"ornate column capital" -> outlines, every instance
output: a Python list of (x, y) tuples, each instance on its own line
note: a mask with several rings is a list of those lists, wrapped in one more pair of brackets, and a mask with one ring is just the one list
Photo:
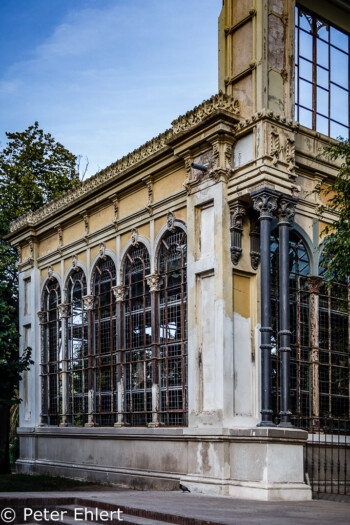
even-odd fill
[(280, 193), (273, 190), (267, 189), (263, 189), (252, 193), (251, 197), (253, 201), (253, 206), (255, 210), (259, 213), (259, 220), (265, 219), (272, 220), (274, 213), (277, 210), (278, 200)]
[(292, 224), (296, 211), (296, 207), (297, 199), (286, 195), (282, 195), (279, 201), (278, 209), (277, 213), (279, 220), (279, 225), (286, 225), (290, 226)]
[(85, 295), (87, 296), (83, 296), (83, 300), (84, 306), (86, 309), (87, 310), (92, 310), (94, 305), (94, 295)]
[(321, 276), (311, 276), (308, 278), (310, 293), (314, 294), (318, 294), (323, 283), (323, 280)]
[(39, 321), (39, 325), (44, 325), (47, 319), (47, 313), (44, 311), (41, 311), (37, 312), (37, 313)]
[(113, 292), (117, 302), (121, 302), (124, 300), (125, 294), (125, 285), (117, 285), (112, 288)]
[(62, 303), (58, 305), (58, 309), (60, 317), (61, 318), (68, 318), (68, 304), (66, 303)]
[(150, 292), (155, 292), (159, 290), (159, 284), (160, 276), (158, 273), (155, 273), (148, 275), (146, 278), (147, 283), (150, 289)]

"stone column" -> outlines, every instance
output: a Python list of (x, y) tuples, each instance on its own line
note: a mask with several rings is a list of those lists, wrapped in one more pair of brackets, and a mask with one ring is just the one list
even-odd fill
[(270, 245), (271, 223), (274, 213), (277, 208), (279, 193), (269, 189), (263, 189), (251, 194), (254, 205), (254, 209), (259, 212), (260, 228), (261, 273), (261, 343), (260, 347), (261, 351), (261, 412), (262, 418), (258, 426), (275, 426), (272, 420), (272, 416), (271, 387), (272, 383), (271, 378), (271, 334), (272, 330), (271, 323), (271, 284), (270, 261)]
[(312, 424), (317, 430), (319, 423), (319, 344), (319, 300), (320, 288), (322, 284), (322, 277), (316, 276), (309, 277), (310, 289), (310, 322), (311, 330), (310, 335), (311, 353), (311, 357), (312, 397)]
[(59, 426), (64, 427), (68, 426), (67, 418), (68, 406), (68, 383), (69, 385), (68, 376), (68, 343), (67, 332), (68, 304), (62, 302), (58, 307), (61, 323), (62, 350), (62, 404), (62, 418), (61, 422)]
[(153, 273), (146, 277), (147, 283), (150, 289), (151, 297), (151, 312), (153, 313), (151, 323), (152, 321), (152, 422), (147, 425), (150, 427), (159, 427), (159, 379), (157, 358), (158, 354), (157, 340), (158, 334), (158, 316), (153, 314), (158, 311), (158, 296), (160, 275), (157, 273)]
[(93, 343), (93, 319), (94, 295), (87, 295), (83, 297), (84, 306), (87, 312), (88, 326), (88, 422), (84, 425), (87, 427), (94, 427), (94, 366)]
[(45, 421), (45, 417), (47, 417), (47, 374), (48, 370), (47, 359), (45, 353), (45, 328), (44, 326), (47, 320), (47, 313), (43, 311), (40, 311), (36, 314), (38, 315), (40, 331), (41, 354), (40, 367), (40, 382), (41, 398), (40, 421), (39, 426), (44, 426), (48, 423)]
[(116, 299), (116, 316), (118, 321), (117, 330), (117, 403), (118, 403), (117, 410), (118, 414), (116, 423), (113, 425), (116, 427), (120, 427), (124, 426), (124, 368), (122, 364), (123, 360), (123, 321), (122, 323), (123, 315), (123, 303), (125, 295), (125, 285), (118, 285), (113, 288), (113, 292)]
[(291, 332), (290, 332), (289, 277), (289, 229), (292, 223), (295, 213), (296, 199), (288, 196), (282, 196), (279, 203), (278, 215), (279, 219), (278, 227), (279, 229), (279, 311), (280, 320), (279, 343), (280, 365), (280, 427), (288, 427), (293, 426), (291, 422), (290, 397), (290, 352), (291, 354), (290, 342)]

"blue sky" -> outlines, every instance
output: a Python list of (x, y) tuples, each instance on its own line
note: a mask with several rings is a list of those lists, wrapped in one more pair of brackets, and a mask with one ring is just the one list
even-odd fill
[(89, 175), (106, 166), (170, 126), (171, 121), (217, 91), (217, 20), (222, 5), (222, 0), (0, 0), (0, 65), (0, 142), (4, 145), (6, 131), (23, 131), (36, 120), (45, 131), (50, 133), (74, 153), (89, 158)]

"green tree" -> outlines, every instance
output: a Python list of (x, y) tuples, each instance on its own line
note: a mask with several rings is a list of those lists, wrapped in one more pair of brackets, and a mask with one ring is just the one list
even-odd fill
[(25, 350), (20, 358), (19, 353), (17, 266), (17, 252), (6, 239), (11, 221), (29, 211), (34, 211), (79, 183), (79, 158), (71, 153), (48, 133), (46, 134), (39, 128), (39, 124), (36, 122), (23, 132), (6, 133), (8, 141), (0, 153), (0, 422), (0, 473), (9, 472), (9, 423), (11, 406), (20, 401), (16, 395), (16, 388), (23, 372), (32, 364), (30, 349)]
[(341, 159), (342, 162), (336, 178), (331, 184), (320, 184), (316, 186), (314, 193), (318, 194), (323, 202), (318, 208), (320, 219), (324, 217), (326, 212), (330, 212), (336, 214), (337, 218), (333, 223), (324, 227), (322, 231), (324, 246), (321, 264), (324, 269), (324, 277), (328, 283), (334, 280), (347, 282), (350, 272), (350, 147), (349, 140), (340, 140), (338, 143), (329, 145), (325, 148), (322, 155), (331, 160)]

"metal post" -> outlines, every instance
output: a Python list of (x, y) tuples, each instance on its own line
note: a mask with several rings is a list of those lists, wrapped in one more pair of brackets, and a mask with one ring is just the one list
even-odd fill
[(262, 418), (258, 426), (266, 427), (275, 425), (272, 420), (273, 412), (272, 413), (271, 390), (272, 381), (271, 374), (271, 334), (272, 330), (271, 323), (271, 283), (270, 260), (270, 244), (271, 222), (274, 212), (277, 208), (277, 204), (279, 193), (268, 189), (263, 189), (251, 194), (254, 205), (254, 209), (259, 212), (260, 231), (261, 271), (261, 326), (260, 330), (261, 334), (261, 412)]
[(291, 422), (290, 397), (290, 352), (291, 354), (290, 341), (291, 336), (290, 327), (289, 282), (289, 229), (295, 214), (296, 199), (286, 196), (282, 196), (280, 200), (278, 212), (279, 220), (279, 277), (280, 281), (279, 292), (279, 308), (280, 320), (279, 343), (280, 365), (280, 427), (294, 427)]

